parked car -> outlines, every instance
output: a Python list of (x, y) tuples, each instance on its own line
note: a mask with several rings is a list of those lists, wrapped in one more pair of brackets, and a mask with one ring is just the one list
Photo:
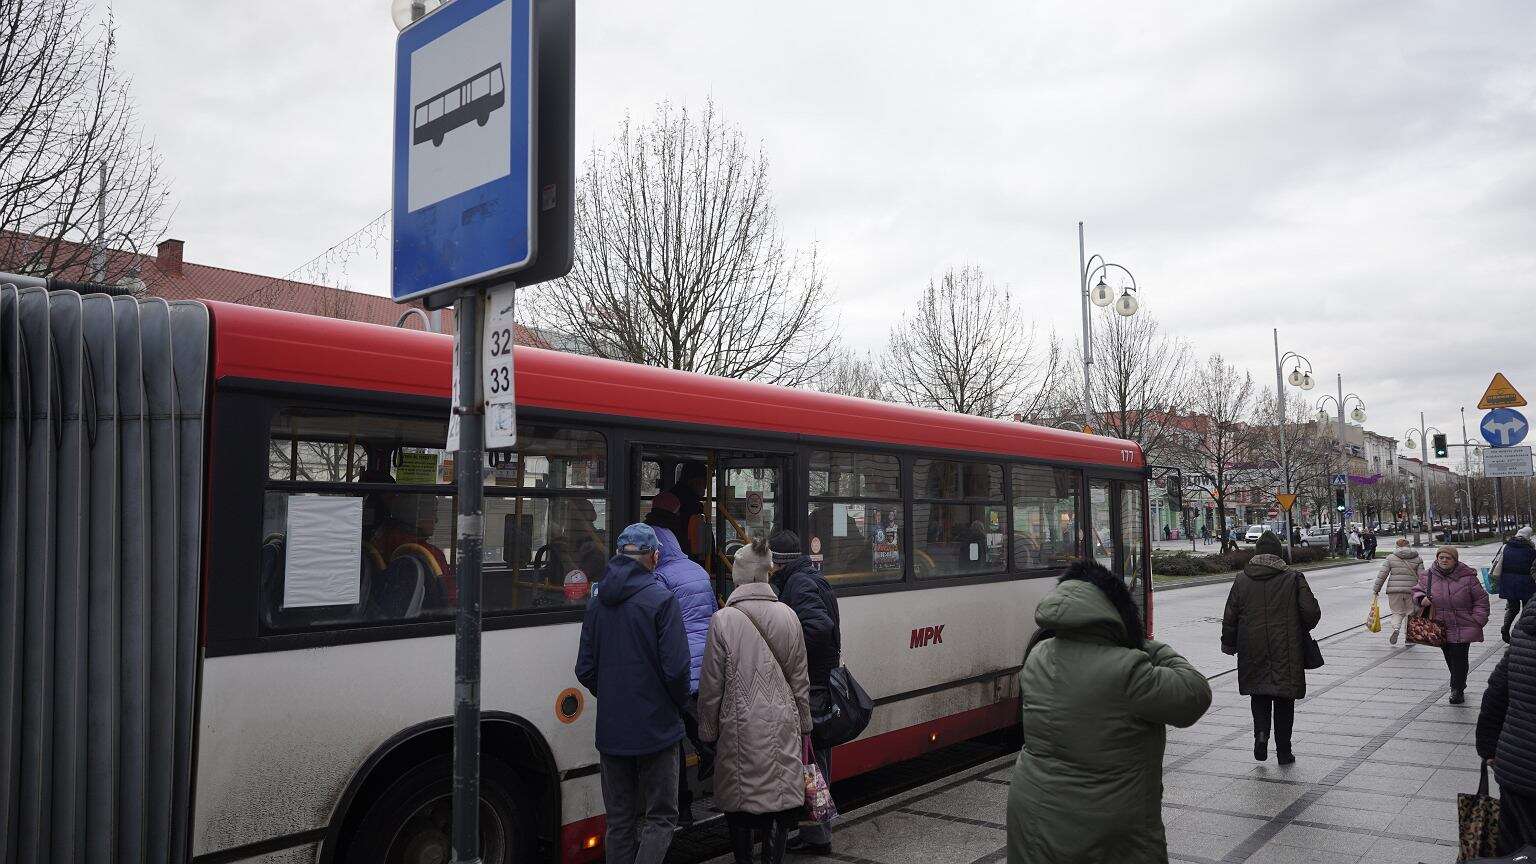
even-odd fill
[(1314, 526), (1302, 530), (1300, 542), (1302, 546), (1325, 547), (1330, 544), (1331, 536), (1331, 530), (1324, 526)]
[(1249, 526), (1243, 537), (1244, 541), (1252, 543), (1260, 539), (1265, 531), (1269, 529), (1261, 524)]

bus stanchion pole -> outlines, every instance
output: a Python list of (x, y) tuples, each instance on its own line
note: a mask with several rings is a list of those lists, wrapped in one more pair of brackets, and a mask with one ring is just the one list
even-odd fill
[(452, 806), (453, 861), (457, 864), (480, 864), (478, 827), (480, 772), (481, 593), (483, 542), (483, 488), (484, 432), (480, 341), (482, 293), (478, 290), (465, 291), (455, 303), (456, 355), (459, 383), (453, 410), (459, 419), (459, 450), (456, 456), (458, 506), (457, 545), (454, 564), (458, 601), (455, 634), (455, 673)]

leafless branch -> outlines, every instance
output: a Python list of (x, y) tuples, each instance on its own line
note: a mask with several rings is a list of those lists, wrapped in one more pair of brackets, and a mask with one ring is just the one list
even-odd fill
[(110, 14), (101, 26), (89, 25), (90, 8), (75, 0), (9, 0), (0, 4), (0, 186), (0, 269), (33, 274), (58, 274), (88, 266), (95, 243), (132, 253), (105, 256), (103, 281), (114, 282), (129, 272), (160, 237), (168, 192), (158, 152), (144, 140), (130, 95), (130, 81), (116, 70), (115, 24)]
[(879, 360), (867, 352), (862, 354), (846, 349), (836, 349), (824, 373), (812, 385), (815, 389), (831, 393), (880, 400), (888, 397), (885, 373)]
[(1006, 289), (991, 282), (979, 267), (947, 270), (938, 281), (930, 281), (916, 307), (904, 316), (890, 334), (888, 346), (891, 396), (908, 404), (997, 418), (1021, 415), (1028, 420), (1038, 419), (1048, 401), (1062, 361), (1060, 344), (1053, 334), (1041, 338), (1032, 323), (1026, 326)]
[[(1170, 432), (1168, 419), (1183, 412), (1190, 399), (1190, 352), (1187, 343), (1164, 332), (1159, 323), (1146, 312), (1129, 318), (1105, 309), (1092, 332), (1092, 364), (1089, 368), (1090, 403), (1094, 408), (1093, 426), (1103, 434), (1138, 442), (1151, 463), (1160, 464), (1166, 459), (1165, 448)], [(1082, 382), (1074, 377), (1063, 377), (1070, 382), (1071, 397), (1060, 400), (1066, 405), (1082, 406)]]
[(541, 291), (534, 314), (543, 326), (565, 333), (592, 354), (639, 363), (794, 386), (813, 382), (831, 359), (828, 308), (832, 301), (814, 251), (786, 251), (769, 189), (767, 157), (749, 148), (740, 130), (721, 119), (711, 101), (698, 113), (663, 103), (647, 123), (625, 122), (611, 143), (590, 155), (576, 197), (575, 261), (570, 274)]
[(1225, 550), (1227, 546), (1226, 504), (1233, 493), (1242, 490), (1252, 480), (1251, 433), (1248, 421), (1256, 393), (1251, 375), (1226, 362), (1220, 354), (1214, 354), (1191, 374), (1189, 412), (1181, 419), (1179, 429), (1168, 441), (1173, 463), (1182, 469), (1186, 487), (1204, 490), (1215, 499), (1218, 529)]

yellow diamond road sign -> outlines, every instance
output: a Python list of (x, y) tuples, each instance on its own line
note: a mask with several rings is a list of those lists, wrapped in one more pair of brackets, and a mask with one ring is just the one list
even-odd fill
[(1526, 401), (1502, 373), (1496, 373), (1478, 405), (1480, 409), (1488, 409), (1518, 407), (1527, 405)]
[(1286, 510), (1290, 510), (1298, 497), (1297, 494), (1277, 493), (1275, 497), (1280, 506)]

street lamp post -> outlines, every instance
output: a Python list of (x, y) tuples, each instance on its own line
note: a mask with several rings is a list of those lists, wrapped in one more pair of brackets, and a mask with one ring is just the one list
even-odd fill
[(1344, 477), (1345, 506), (1346, 520), (1352, 514), (1353, 508), (1349, 477), (1345, 413), (1349, 399), (1355, 399), (1356, 406), (1349, 416), (1357, 422), (1362, 423), (1366, 420), (1365, 406), (1362, 398), (1354, 393), (1345, 395), (1342, 389), (1342, 375), (1336, 374), (1338, 393), (1337, 398), (1325, 394), (1318, 401), (1320, 420), (1325, 421), (1330, 419), (1327, 411), (1323, 406), (1331, 400), (1336, 406), (1338, 439)]
[(1460, 410), (1463, 435), (1464, 473), (1464, 480), (1467, 504), (1467, 536), (1476, 536), (1477, 528), (1475, 518), (1475, 511), (1472, 503), (1470, 457), (1472, 449), (1467, 432), (1465, 417), (1465, 408), (1461, 406)]
[[(1138, 289), (1133, 275), (1125, 267), (1108, 261), (1098, 254), (1088, 258), (1085, 253), (1084, 224), (1081, 220), (1078, 224), (1080, 260), (1080, 289), (1082, 310), (1084, 391), (1083, 396), (1084, 432), (1091, 431), (1093, 427), (1091, 396), (1091, 373), (1092, 357), (1090, 303), (1100, 307), (1114, 306), (1116, 312), (1127, 317), (1135, 314), (1139, 306), (1136, 296)], [(1105, 277), (1111, 270), (1117, 270), (1125, 275), (1131, 284), (1123, 288), (1117, 300), (1112, 289), (1107, 283)], [(1090, 292), (1089, 283), (1096, 275), (1099, 279)]]
[[(1421, 423), (1417, 432), (1421, 457), (1420, 477), (1423, 502), (1421, 527), (1427, 527), (1433, 543), (1433, 507), (1429, 495), (1427, 442), (1429, 433), (1443, 434), (1438, 428), (1425, 425), (1425, 416), (1421, 411)], [(1414, 431), (1410, 429), (1405, 435), (1405, 446), (1410, 449), (1414, 448)], [(1419, 537), (1415, 532), (1414, 546), (1419, 546)]]
[[(1273, 331), (1275, 356), (1276, 388), (1278, 407), (1278, 431), (1284, 494), (1293, 493), (1290, 471), (1290, 460), (1286, 452), (1285, 429), (1287, 418), (1284, 381), (1281, 377), (1285, 361), (1294, 359), (1297, 363), (1289, 378), (1291, 384), (1305, 390), (1311, 390), (1314, 385), (1310, 360), (1295, 352), (1280, 353), (1278, 345), (1278, 331), (1276, 327)], [(1287, 558), (1293, 557), (1293, 528), (1291, 507), (1283, 507)], [(1301, 363), (1306, 363), (1306, 372), (1301, 371)]]

